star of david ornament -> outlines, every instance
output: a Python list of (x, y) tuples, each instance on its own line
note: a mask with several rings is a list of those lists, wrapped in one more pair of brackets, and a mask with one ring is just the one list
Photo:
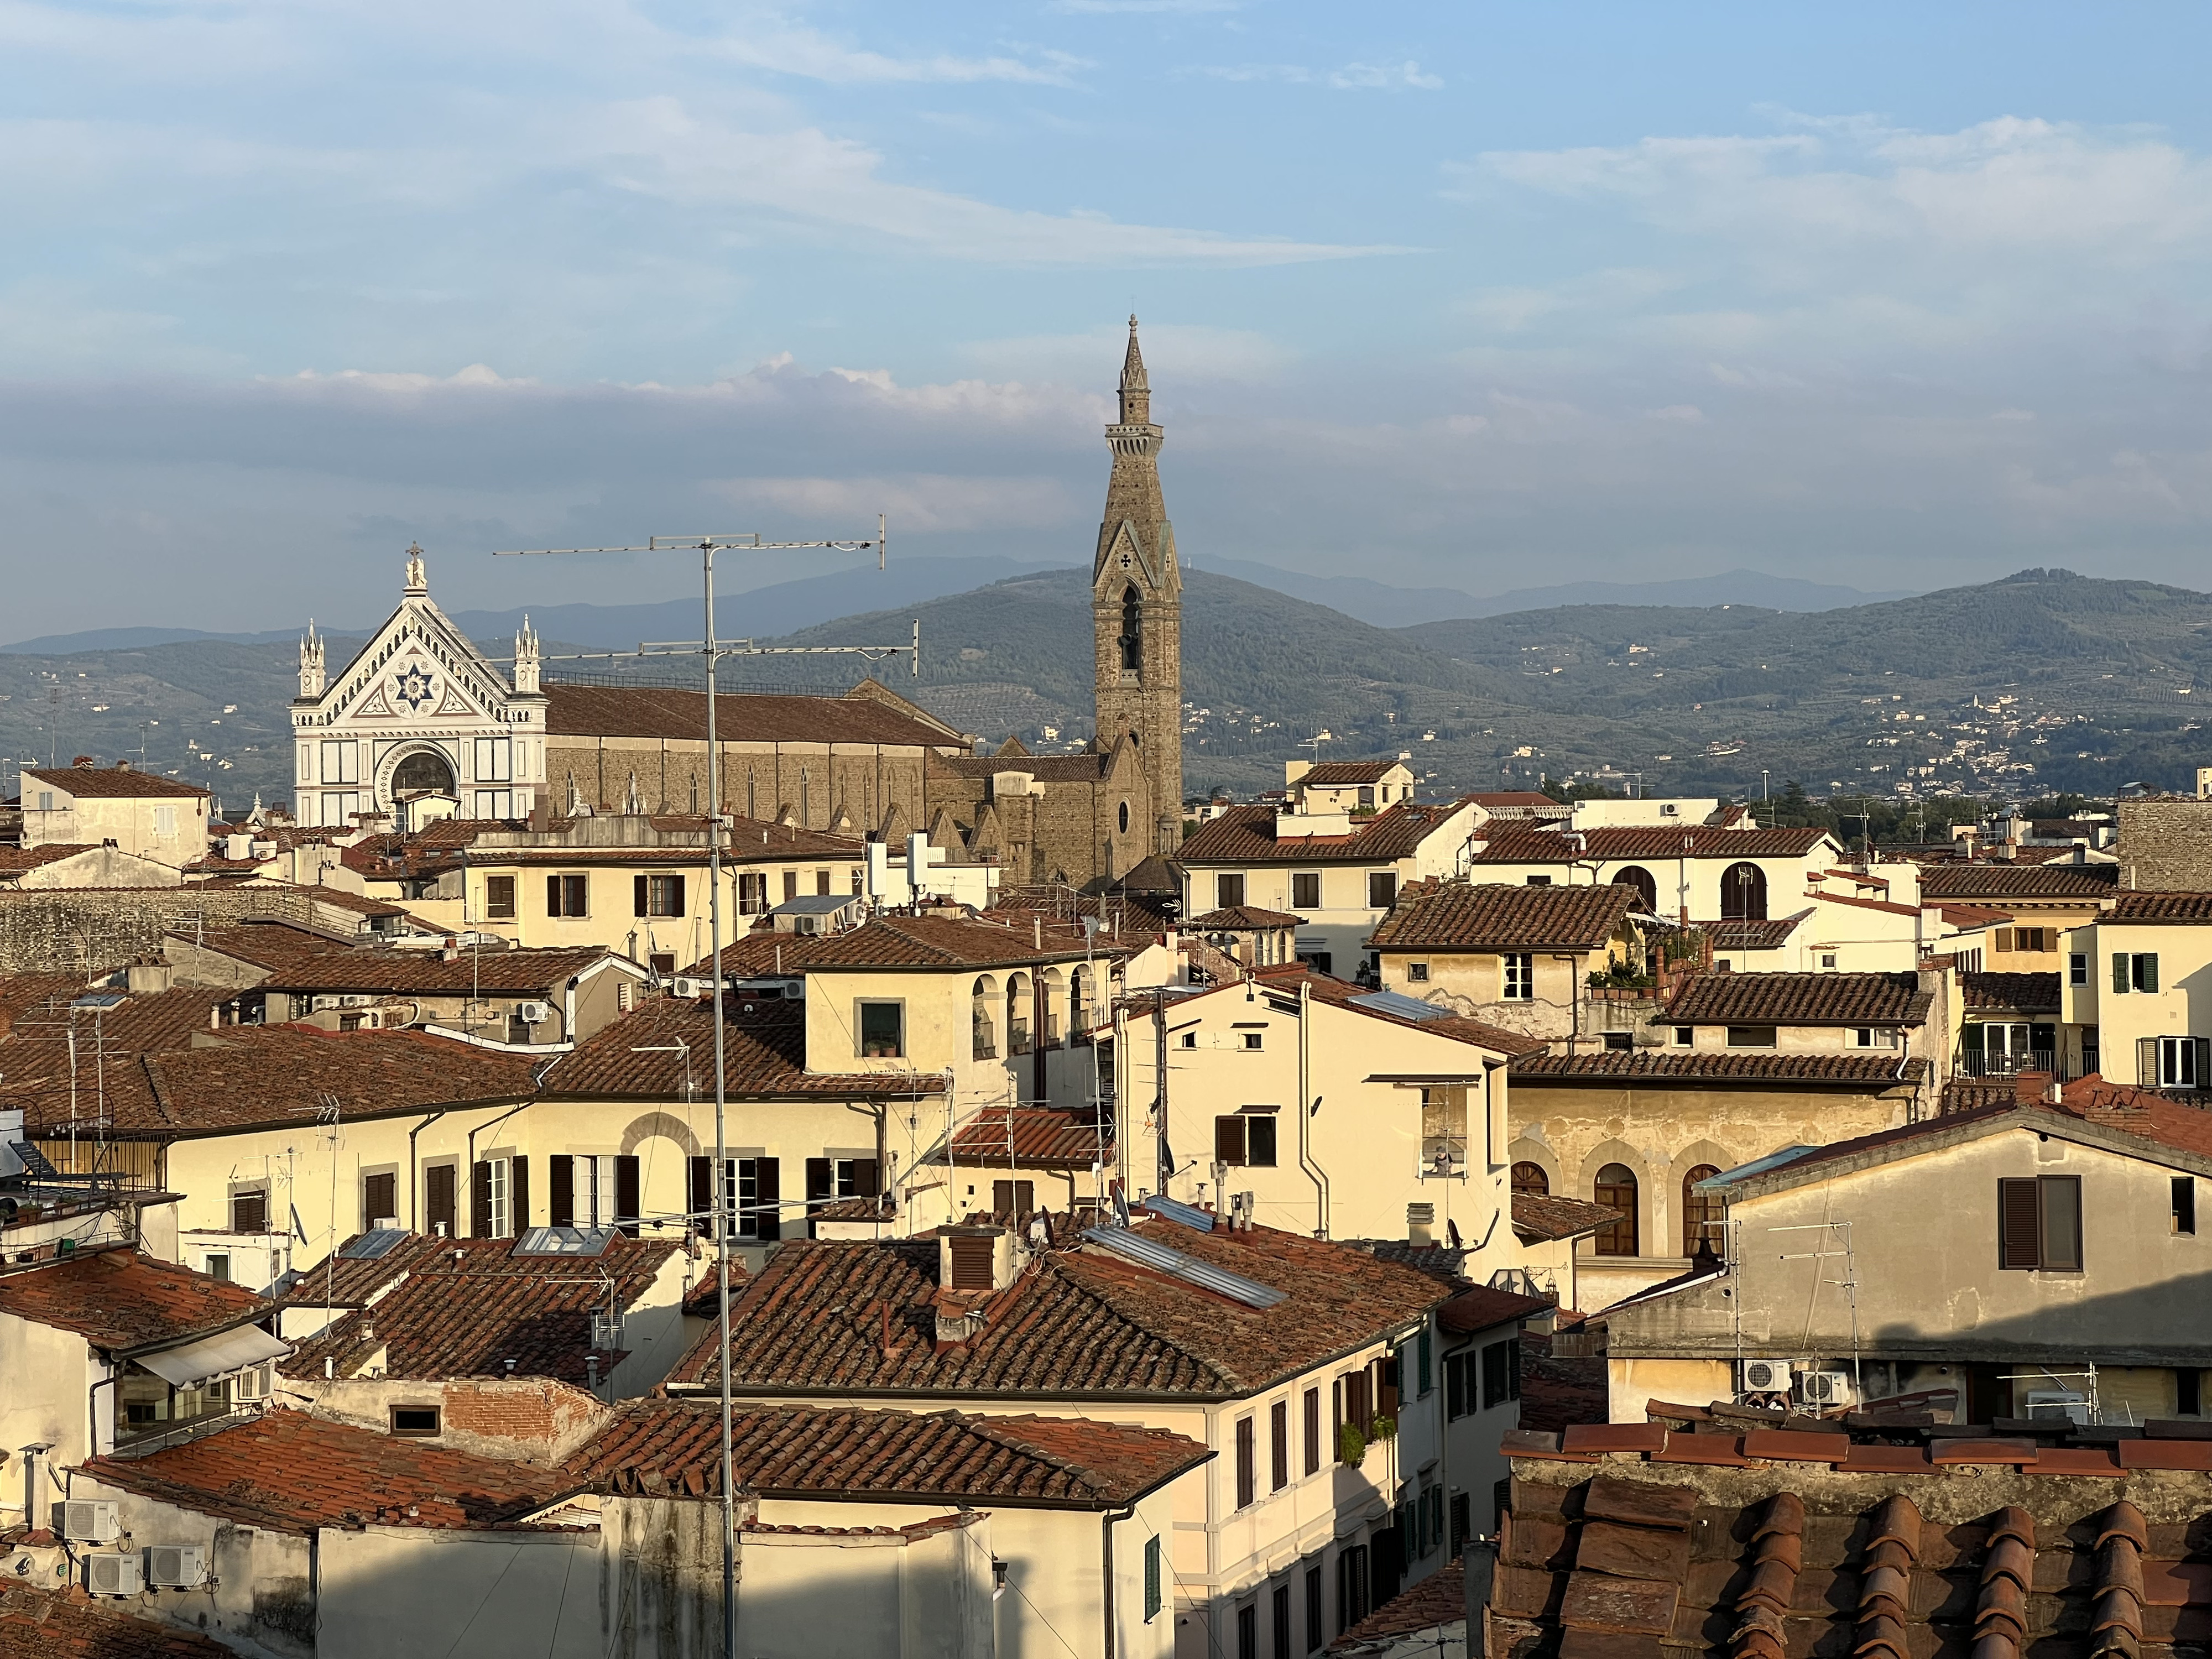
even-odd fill
[(394, 690), (395, 700), (408, 706), (412, 712), (418, 712), (432, 699), (434, 688), (433, 678), (418, 665), (410, 665), (407, 672), (398, 678)]

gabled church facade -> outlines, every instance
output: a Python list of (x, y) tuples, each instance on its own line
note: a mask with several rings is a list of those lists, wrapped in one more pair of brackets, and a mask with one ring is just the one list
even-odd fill
[(517, 639), (513, 681), (501, 674), (430, 599), (422, 550), (410, 547), (401, 605), (335, 680), (326, 672), (324, 641), (311, 627), (300, 648), (299, 695), (294, 701), (296, 811), (302, 824), (346, 827), (360, 814), (383, 813), (395, 830), (415, 830), (443, 817), (514, 819), (528, 817), (544, 784), (546, 700), (538, 689), (538, 641), (526, 623)]

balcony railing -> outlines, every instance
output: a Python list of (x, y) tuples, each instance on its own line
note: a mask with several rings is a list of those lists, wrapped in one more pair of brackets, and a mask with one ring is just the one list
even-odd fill
[(1968, 1053), (1960, 1057), (1960, 1070), (1966, 1076), (1981, 1078), (2004, 1078), (2033, 1072), (2055, 1072), (2056, 1054), (2049, 1049), (1989, 1053)]

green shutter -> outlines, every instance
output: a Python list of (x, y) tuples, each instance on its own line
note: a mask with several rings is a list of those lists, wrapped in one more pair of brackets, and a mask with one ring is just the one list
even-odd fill
[(1157, 1535), (1146, 1540), (1145, 1556), (1145, 1617), (1147, 1622), (1157, 1617), (1162, 1609), (1161, 1540)]
[(2115, 994), (2126, 994), (2130, 989), (2130, 957), (2126, 952), (2115, 952), (2112, 958), (2112, 988)]
[(2155, 993), (2160, 989), (2158, 960), (2156, 953), (2145, 953), (2136, 956), (2136, 976), (2140, 982), (2140, 988), (2148, 993)]
[(1433, 1367), (1432, 1340), (1431, 1332), (1425, 1327), (1418, 1337), (1418, 1378), (1419, 1395), (1425, 1396), (1433, 1391)]

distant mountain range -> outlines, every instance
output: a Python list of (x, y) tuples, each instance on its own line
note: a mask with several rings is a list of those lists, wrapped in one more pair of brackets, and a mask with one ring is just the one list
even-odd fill
[[(1814, 612), (1906, 596), (1901, 592), (1872, 592), (1741, 569), (1715, 576), (1647, 583), (1582, 582), (1480, 598), (1455, 588), (1401, 588), (1364, 578), (1312, 576), (1251, 562), (1208, 558), (1197, 567), (1334, 609), (1373, 626), (1387, 628), (1577, 605), (1707, 606), (1744, 605), (1794, 612)], [(1004, 557), (951, 557), (906, 561), (881, 572), (866, 568), (792, 580), (724, 596), (718, 601), (718, 633), (767, 637), (798, 631), (853, 613), (856, 603), (875, 611), (922, 603), (1033, 571), (1037, 567)], [(688, 598), (630, 605), (568, 605), (453, 613), (453, 621), (476, 639), (512, 638), (526, 611), (541, 637), (592, 649), (631, 648), (642, 641), (697, 638), (700, 631), (700, 601)], [(201, 641), (253, 645), (295, 640), (299, 629), (240, 634), (135, 626), (42, 636), (0, 646), (0, 652), (50, 655)], [(365, 627), (326, 631), (362, 635)]]
[[(1525, 787), (1545, 775), (1638, 782), (1646, 793), (1745, 796), (1798, 779), (1814, 794), (1950, 791), (2023, 798), (2064, 789), (2108, 796), (2124, 783), (2184, 788), (2212, 753), (2200, 705), (2212, 692), (2212, 594), (2154, 584), (2028, 569), (1996, 582), (1803, 614), (1726, 599), (1715, 606), (1578, 603), (1388, 628), (1206, 566), (1188, 572), (1183, 628), (1187, 781), (1194, 789), (1279, 785), (1285, 759), (1406, 754), (1432, 789)], [(289, 794), (294, 635), (270, 641), (207, 637), (52, 653), (0, 653), (0, 763), (143, 756), (149, 769), (205, 781), (231, 803)], [(1091, 729), (1090, 592), (1086, 570), (1052, 568), (925, 599), (864, 570), (737, 595), (727, 629), (766, 636), (781, 618), (818, 615), (817, 583), (832, 583), (846, 610), (884, 596), (881, 607), (791, 629), (785, 643), (891, 643), (921, 623), (922, 675), (887, 674), (898, 690), (994, 744), (1012, 734), (1044, 752), (1086, 740)], [(696, 611), (689, 599), (635, 607), (555, 607), (532, 613), (545, 637), (604, 649), (696, 635)], [(753, 684), (844, 685), (866, 671), (850, 658), (751, 658), (731, 676)], [(495, 654), (503, 654), (519, 612), (459, 618)], [(332, 630), (332, 665), (349, 657), (356, 640)]]

